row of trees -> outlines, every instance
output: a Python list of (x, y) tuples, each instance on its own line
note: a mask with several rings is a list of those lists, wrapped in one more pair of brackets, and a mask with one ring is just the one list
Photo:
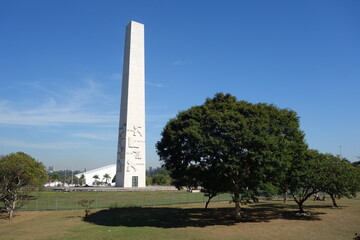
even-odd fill
[[(93, 185), (99, 186), (100, 185), (108, 185), (110, 182), (111, 178), (110, 174), (106, 173), (102, 176), (102, 181), (101, 178), (97, 174), (92, 177), (94, 180)], [(82, 176), (84, 176), (84, 180), (85, 182), (85, 177), (82, 173)]]
[(299, 118), (294, 111), (287, 109), (281, 109), (273, 105), (265, 104), (253, 104), (243, 101), (239, 101), (229, 94), (217, 93), (213, 99), (208, 98), (204, 104), (181, 112), (167, 123), (162, 132), (162, 138), (156, 145), (158, 154), (165, 168), (169, 171), (176, 187), (180, 188), (184, 187), (193, 188), (201, 185), (209, 200), (220, 193), (227, 192), (231, 193), (235, 208), (235, 215), (237, 220), (241, 220), (241, 204), (257, 198), (260, 191), (276, 193), (291, 194), (298, 205), (300, 211), (304, 212), (303, 203), (312, 195), (320, 191), (328, 192), (335, 204), (335, 198), (354, 196), (359, 189), (360, 176), (359, 169), (355, 168), (345, 159), (329, 154), (322, 154), (315, 150), (310, 150), (304, 139), (304, 132), (299, 129)]
[[(82, 186), (86, 184), (86, 179), (84, 174), (83, 174), (79, 177), (77, 177), (72, 174), (73, 175), (66, 174), (67, 171), (71, 172), (69, 171), (71, 170), (68, 170), (64, 171), (60, 171), (49, 173), (48, 174), (48, 181), (51, 182), (60, 182), (62, 186), (67, 185), (75, 185)], [(102, 178), (97, 174), (92, 177), (93, 179), (93, 185), (99, 186), (100, 185), (107, 185), (111, 182), (112, 178), (111, 178), (110, 174), (106, 173), (102, 176)], [(79, 171), (75, 172), (78, 173), (78, 172)]]

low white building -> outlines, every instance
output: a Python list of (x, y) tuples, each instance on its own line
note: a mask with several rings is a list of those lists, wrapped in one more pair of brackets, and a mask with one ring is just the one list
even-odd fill
[(54, 181), (56, 182), (48, 182), (43, 186), (48, 187), (55, 187), (62, 186), (62, 182), (58, 181)]
[(105, 174), (109, 174), (110, 175), (110, 179), (108, 181), (111, 185), (115, 185), (115, 183), (112, 183), (112, 179), (113, 179), (116, 173), (116, 164), (112, 164), (103, 167), (91, 170), (81, 173), (74, 175), (79, 178), (83, 175), (85, 176), (85, 184), (92, 186), (94, 185), (95, 180), (93, 177), (93, 176), (98, 175), (99, 179), (98, 181), (100, 181), (104, 183), (106, 182), (106, 179), (104, 177)]

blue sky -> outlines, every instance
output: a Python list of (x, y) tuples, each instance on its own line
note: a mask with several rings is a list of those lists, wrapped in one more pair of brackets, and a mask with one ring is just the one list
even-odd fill
[(275, 1), (200, 1), (186, 0), (120, 1), (62, 0), (6, 1), (0, 0), (0, 155), (23, 150), (48, 166), (54, 165), (59, 169), (89, 169), (115, 163), (116, 158), (125, 26), (132, 20), (145, 24), (147, 166), (159, 166), (155, 145), (166, 122), (180, 111), (202, 103), (217, 92), (231, 93), (239, 99), (254, 103), (263, 102), (294, 110), (300, 115), (301, 126), (310, 147), (325, 153), (341, 154), (354, 162), (360, 153), (360, 1)]

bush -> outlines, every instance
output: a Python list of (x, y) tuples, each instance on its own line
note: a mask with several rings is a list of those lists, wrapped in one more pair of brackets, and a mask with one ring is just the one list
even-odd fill
[(157, 174), (152, 177), (152, 181), (153, 185), (170, 185), (171, 183), (171, 179), (169, 175), (159, 174)]

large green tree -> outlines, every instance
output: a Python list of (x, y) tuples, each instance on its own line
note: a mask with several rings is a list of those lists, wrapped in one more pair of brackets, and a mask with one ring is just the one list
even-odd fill
[(299, 128), (299, 119), (295, 112), (287, 109), (280, 109), (273, 105), (263, 104), (253, 104), (243, 101), (239, 101), (229, 94), (217, 93), (214, 98), (208, 98), (203, 105), (193, 107), (178, 114), (176, 118), (169, 120), (162, 132), (162, 138), (157, 144), (157, 150), (164, 167), (169, 170), (173, 179), (181, 184), (184, 176), (189, 176), (189, 168), (197, 167), (201, 170), (195, 172), (200, 185), (204, 185), (207, 193), (231, 192), (235, 205), (235, 216), (237, 220), (241, 220), (241, 207), (240, 203), (249, 200), (265, 182), (274, 181), (278, 178), (278, 173), (287, 163), (291, 159), (302, 153), (306, 148), (303, 132)]
[(13, 153), (0, 157), (0, 201), (2, 201), (8, 214), (10, 219), (13, 217), (13, 213), (16, 208), (22, 203), (26, 201), (31, 197), (30, 193), (37, 190), (41, 189), (47, 180), (47, 175), (45, 170), (43, 164), (37, 161), (29, 155), (21, 152), (16, 152), (18, 153)]

